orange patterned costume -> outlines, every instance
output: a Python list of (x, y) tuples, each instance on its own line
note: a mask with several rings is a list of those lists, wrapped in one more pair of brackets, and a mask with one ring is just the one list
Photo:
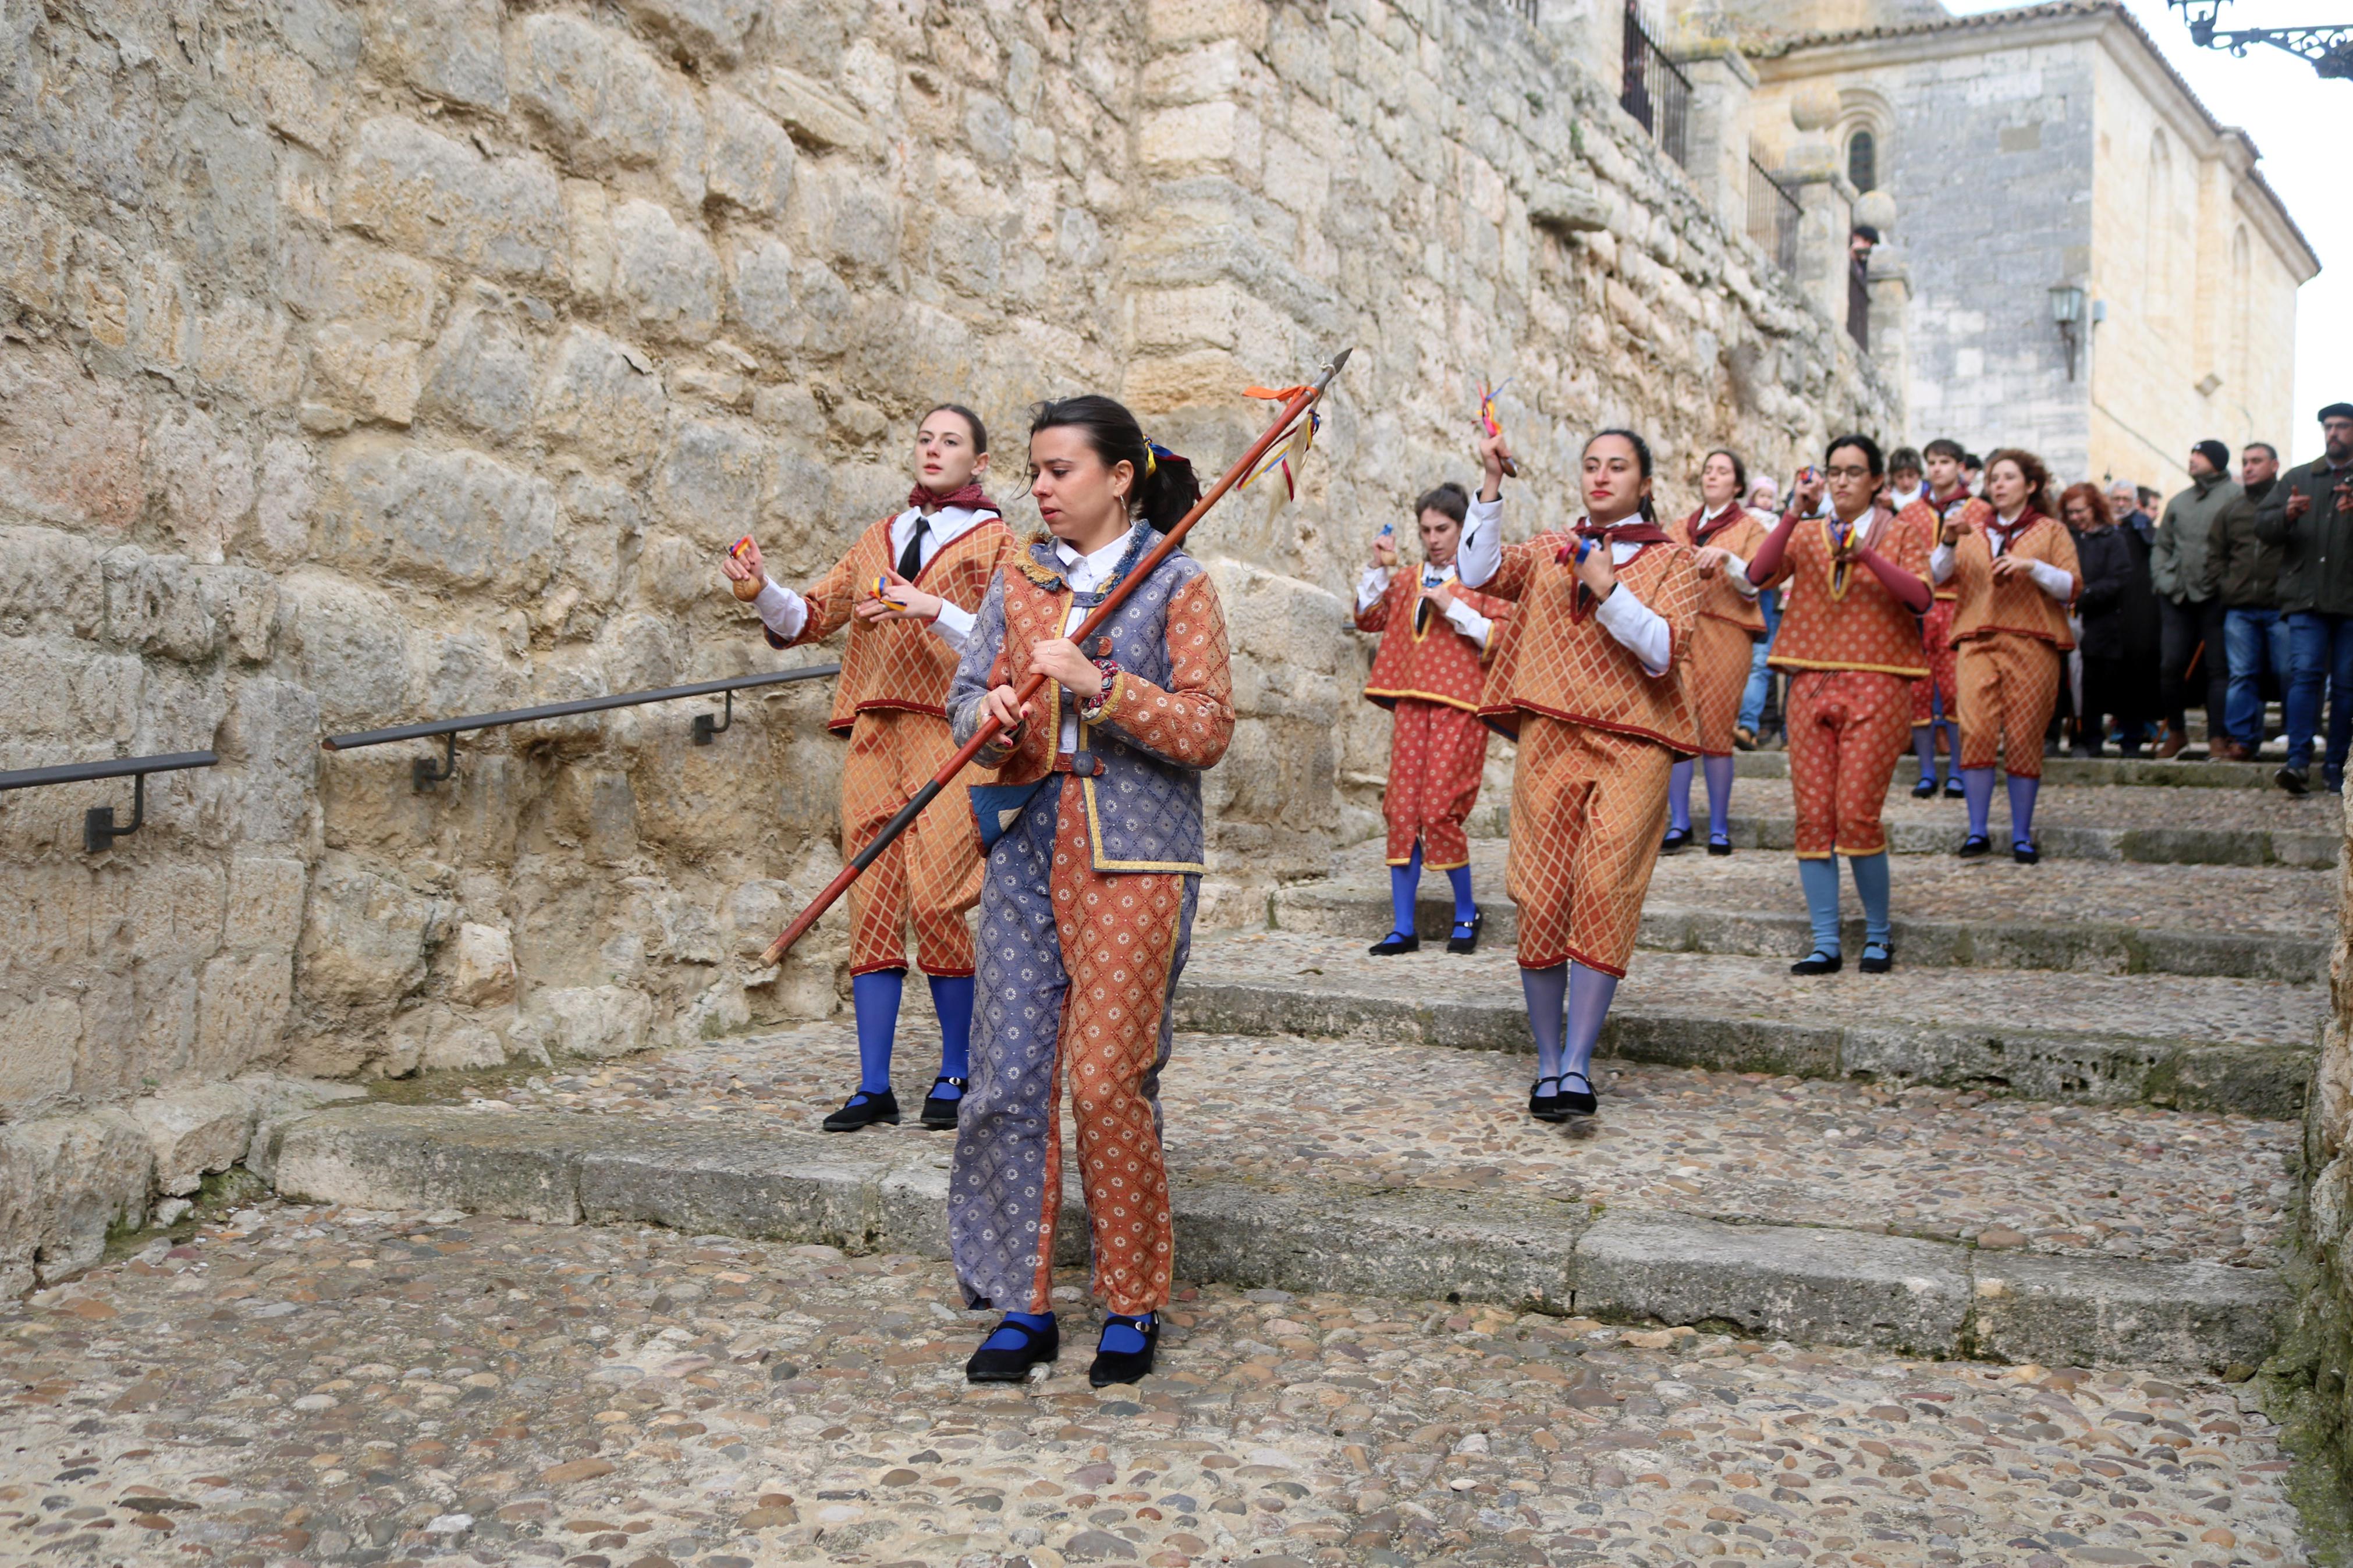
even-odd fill
[[(1944, 720), (1957, 722), (1958, 705), (1957, 667), (1950, 637), (1957, 594), (1951, 584), (1935, 585), (1930, 611), (1921, 618), (1921, 634), (1929, 676), (1912, 684), (1912, 723), (1915, 728), (1932, 723), (1935, 714), (1934, 697), (1941, 695)], [(1985, 501), (1970, 496), (1965, 488), (1938, 502), (1926, 491), (1899, 514), (1899, 522), (1925, 531), (1933, 549), (1946, 514), (1957, 509), (1965, 526), (1980, 526), (1994, 514)]]
[[(1835, 562), (1829, 519), (1799, 521), (1790, 535), (1781, 569), (1765, 586), (1786, 585), (1783, 622), (1767, 664), (1791, 674), (1787, 707), (1789, 763), (1796, 813), (1796, 853), (1799, 858), (1875, 856), (1888, 847), (1882, 813), (1893, 772), (1909, 740), (1911, 708), (1908, 683), (1926, 675), (1917, 616), (1864, 564)], [(1865, 542), (1901, 570), (1928, 579), (1928, 537), (1882, 510), (1874, 510), (1861, 531)]]
[[(1699, 611), (1686, 678), (1702, 756), (1731, 756), (1734, 752), (1733, 733), (1749, 679), (1756, 642), (1766, 637), (1767, 626), (1757, 597), (1741, 593), (1727, 572), (1703, 578)], [(1667, 529), (1680, 542), (1694, 548), (1708, 546), (1724, 549), (1745, 563), (1753, 558), (1767, 531), (1744, 507), (1735, 503), (1715, 520), (1705, 520), (1702, 510)]]
[(2069, 574), (2073, 583), (2068, 600), (2063, 604), (2022, 571), (1998, 582), (1993, 575), (1992, 539), (2000, 524), (1965, 531), (1954, 547), (1953, 570), (1947, 584), (1957, 595), (1951, 640), (1957, 652), (1961, 698), (1962, 769), (1993, 769), (1999, 754), (2008, 773), (2020, 778), (2041, 777), (2044, 735), (2055, 706), (2063, 654), (2074, 646), (2065, 607), (2082, 591), (2083, 580), (2073, 539), (2062, 523), (2030, 511), (2010, 535), (2002, 553), (2052, 565)]
[[(818, 641), (848, 624), (850, 629), (828, 725), (851, 740), (842, 780), (842, 851), (845, 858), (865, 845), (955, 751), (946, 722), (945, 699), (957, 662), (956, 651), (919, 621), (855, 621), (853, 606), (892, 562), (891, 518), (868, 528), (845, 555), (804, 595), (807, 618), (789, 640), (766, 631), (769, 644), (779, 647)], [(967, 812), (940, 811), (922, 814), (849, 889), (852, 974), (906, 967), (906, 929), (913, 923), (920, 968), (934, 977), (970, 976), (975, 967), (972, 936), (965, 916), (979, 899), (981, 849)], [(937, 550), (913, 580), (916, 585), (968, 611), (979, 606), (999, 565), (1014, 557), (1015, 540), (1000, 520), (989, 517)], [(987, 771), (974, 766), (959, 776), (959, 784), (986, 782)]]
[(1648, 544), (1615, 570), (1620, 586), (1667, 623), (1670, 653), (1666, 674), (1653, 678), (1599, 620), (1590, 595), (1557, 554), (1571, 540), (1548, 536), (1502, 547), (1502, 565), (1481, 591), (1518, 605), (1504, 654), (1492, 664), (1481, 712), (1516, 725), (1518, 739), (1507, 871), (1508, 889), (1520, 911), (1517, 961), (1523, 969), (1548, 969), (1570, 961), (1616, 978), (1626, 973), (1668, 809), (1666, 781), (1675, 755), (1694, 753), (1699, 741), (1684, 683), (1702, 595), (1702, 583), (1687, 549), (1672, 542)]
[[(1469, 864), (1465, 821), (1477, 802), (1486, 753), (1486, 728), (1478, 718), (1487, 652), (1502, 634), (1500, 625), (1491, 631), (1487, 647), (1475, 644), (1421, 595), (1421, 568), (1397, 573), (1380, 600), (1356, 612), (1356, 626), (1382, 637), (1365, 689), (1366, 700), (1393, 711), (1392, 742), (1382, 810), (1388, 826), (1387, 858), (1389, 866), (1409, 865), (1419, 839), (1428, 869), (1449, 870)], [(1508, 603), (1456, 584), (1455, 596), (1492, 622), (1501, 622), (1510, 610)]]

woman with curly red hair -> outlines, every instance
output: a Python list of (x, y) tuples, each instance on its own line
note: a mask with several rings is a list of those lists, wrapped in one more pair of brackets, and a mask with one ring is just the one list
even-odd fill
[(2083, 587), (2075, 545), (2049, 500), (2050, 473), (2038, 457), (2021, 448), (2002, 448), (1987, 459), (1985, 490), (1993, 517), (1975, 528), (1956, 515), (1946, 521), (1930, 563), (1933, 579), (1957, 591), (1951, 639), (1956, 651), (1962, 744), (1961, 772), (1970, 824), (1959, 854), (1969, 858), (1989, 853), (1988, 820), (1997, 754), (2008, 774), (2013, 858), (2023, 865), (2039, 860), (2031, 825), (2042, 772), (2043, 737), (2054, 709), (2064, 653), (2074, 646), (2066, 613)]

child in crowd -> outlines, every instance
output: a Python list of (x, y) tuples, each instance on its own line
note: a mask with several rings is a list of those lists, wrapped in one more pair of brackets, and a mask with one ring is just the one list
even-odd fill
[[(1744, 461), (1726, 448), (1709, 452), (1701, 471), (1702, 505), (1669, 531), (1692, 551), (1703, 585), (1687, 676), (1709, 805), (1709, 855), (1731, 855), (1729, 805), (1733, 785), (1736, 721), (1748, 687), (1755, 648), (1768, 632), (1757, 589), (1747, 578), (1747, 563), (1767, 531), (1741, 502), (1747, 480)], [(1693, 837), (1690, 806), (1694, 762), (1685, 757), (1674, 763), (1670, 778), (1670, 822), (1662, 852), (1674, 854), (1687, 846)]]
[[(1936, 754), (1937, 732), (1942, 730), (1947, 759), (1944, 792), (1948, 798), (1964, 795), (1959, 771), (1957, 668), (1951, 637), (1956, 591), (1949, 584), (1936, 586), (1931, 605), (1922, 621), (1923, 653), (1929, 674), (1912, 683), (1912, 742), (1920, 773), (1912, 792), (1915, 798), (1929, 798), (1937, 793)], [(1947, 519), (1957, 519), (1964, 527), (1981, 528), (1990, 513), (1963, 480), (1964, 448), (1947, 437), (1931, 441), (1925, 449), (1926, 487), (1920, 498), (1898, 511), (1899, 520), (1932, 541), (1941, 535)]]

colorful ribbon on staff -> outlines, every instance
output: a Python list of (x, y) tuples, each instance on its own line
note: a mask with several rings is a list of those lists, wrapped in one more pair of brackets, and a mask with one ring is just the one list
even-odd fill
[[(1270, 500), (1270, 518), (1286, 502), (1295, 500), (1298, 474), (1322, 425), (1320, 412), (1310, 408), (1306, 418), (1294, 425), (1290, 434), (1271, 446), (1255, 467), (1236, 488), (1247, 490), (1256, 480), (1269, 472), (1280, 470), (1283, 482), (1282, 493)], [(1253, 386), (1244, 389), (1243, 396), (1282, 403), (1306, 388), (1299, 386), (1279, 389)]]

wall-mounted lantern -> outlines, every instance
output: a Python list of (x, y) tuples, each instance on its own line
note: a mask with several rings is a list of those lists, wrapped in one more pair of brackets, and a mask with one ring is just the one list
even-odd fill
[(2067, 357), (2068, 380), (2076, 380), (2079, 343), (2079, 329), (2083, 320), (2086, 300), (2085, 290), (2077, 284), (2052, 285), (2048, 291), (2051, 318), (2058, 329)]

